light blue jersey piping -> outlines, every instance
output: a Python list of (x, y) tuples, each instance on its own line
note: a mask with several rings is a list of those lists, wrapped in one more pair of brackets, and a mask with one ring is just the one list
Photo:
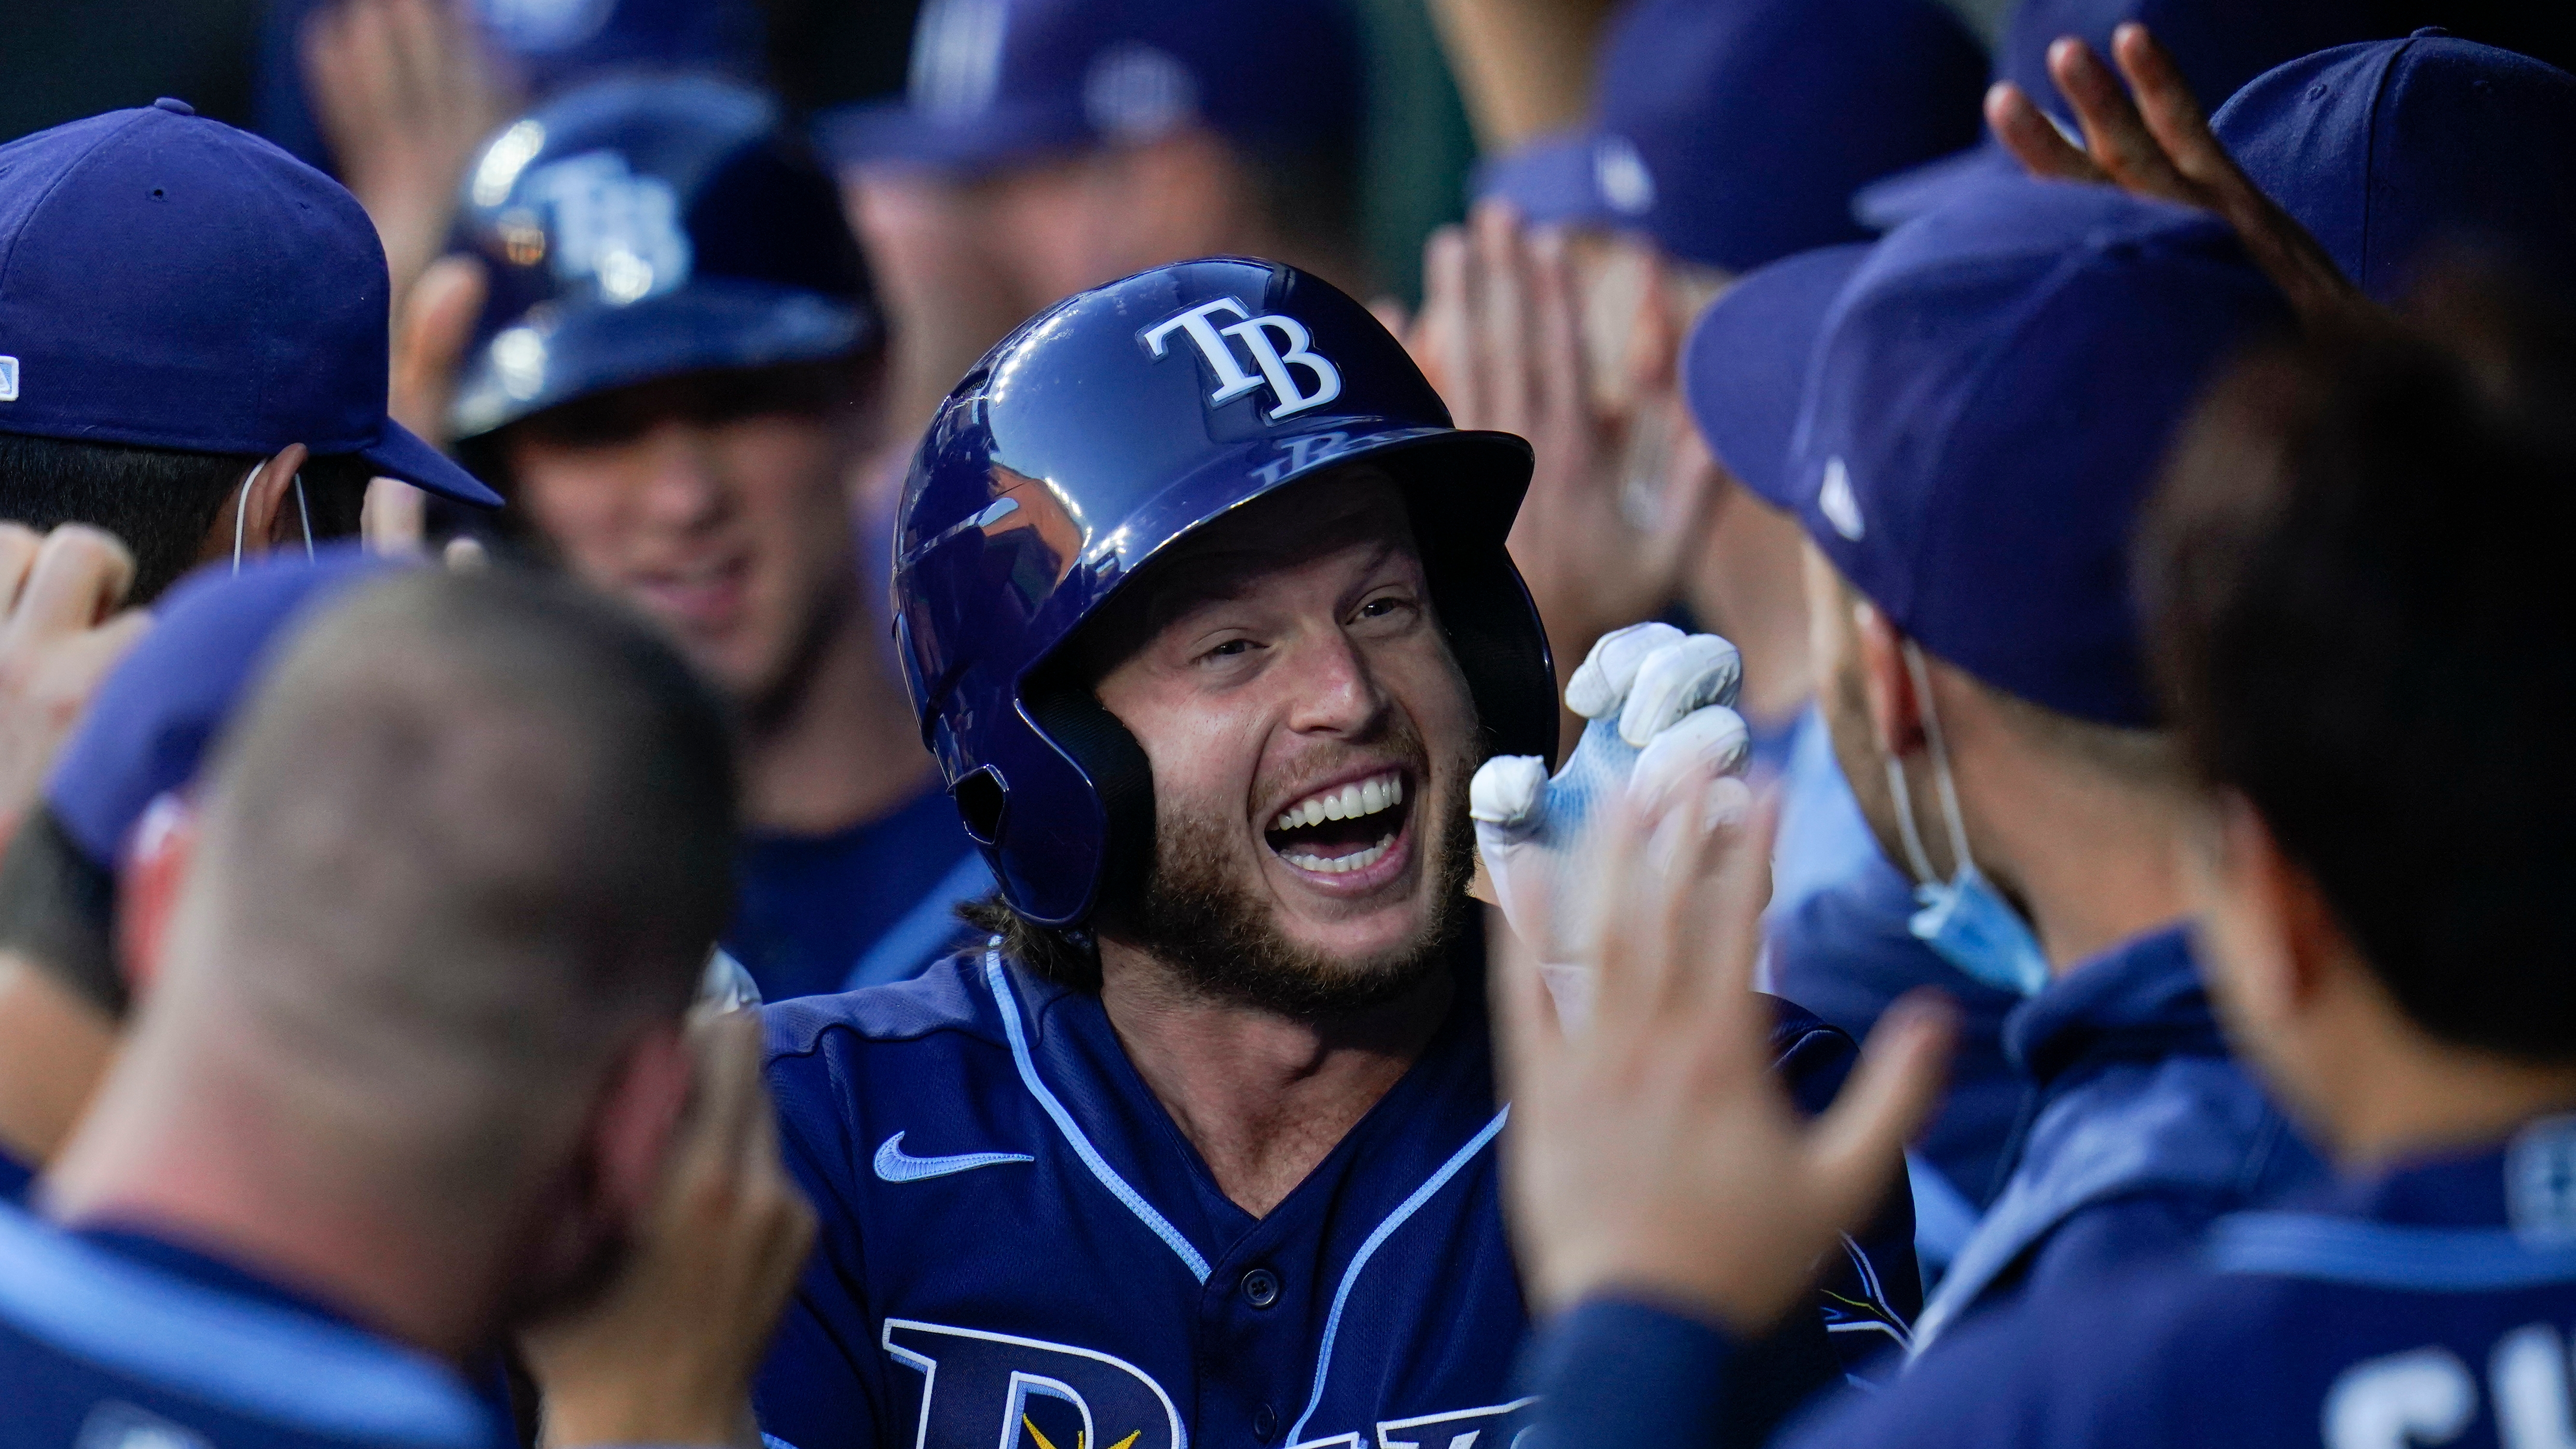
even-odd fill
[(1210, 1275), (1210, 1264), (1187, 1239), (1112, 1168), (1091, 1144), (1066, 1109), (1037, 1075), (1015, 999), (1006, 982), (999, 949), (1000, 938), (994, 937), (985, 953), (985, 975), (998, 1006), (1020, 1078), (1088, 1169), (1102, 1185), (1175, 1252), (1202, 1286)]
[(487, 1442), (487, 1423), (456, 1375), (429, 1359), (345, 1327), (272, 1305), (222, 1293), (108, 1252), (0, 1205), (0, 1323), (70, 1357), (234, 1414), (329, 1437), (433, 1449), (478, 1449)]
[(1309, 1401), (1284, 1442), (1292, 1446), (1299, 1444), (1310, 1419), (1320, 1406), (1328, 1378), (1340, 1321), (1359, 1275), (1378, 1248), (1495, 1137), (1504, 1125), (1509, 1113), (1508, 1103), (1473, 1137), (1385, 1218), (1364, 1242), (1345, 1271), (1334, 1297), (1326, 1324)]
[(2208, 1249), (2219, 1271), (2298, 1277), (2363, 1286), (2418, 1291), (2487, 1291), (2576, 1283), (2576, 1246), (2533, 1247), (2505, 1228), (2442, 1228), (2411, 1227), (2305, 1213), (2247, 1212), (2223, 1218), (2212, 1226)]

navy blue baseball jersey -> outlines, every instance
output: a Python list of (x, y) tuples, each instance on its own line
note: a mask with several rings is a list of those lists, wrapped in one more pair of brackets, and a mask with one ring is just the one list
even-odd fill
[(0, 1449), (500, 1449), (492, 1414), (449, 1367), (369, 1335), (328, 1310), (192, 1251), (129, 1232), (69, 1232), (0, 1205)]
[[(1480, 971), (1463, 970), (1454, 1007), (1414, 1066), (1279, 1205), (1258, 1219), (1230, 1201), (1135, 1070), (1096, 996), (1046, 982), (989, 949), (955, 955), (915, 982), (768, 1007), (769, 1081), (781, 1115), (784, 1154), (822, 1218), (817, 1249), (758, 1386), (763, 1430), (794, 1449), (1010, 1449), (1183, 1449), (1187, 1444), (1388, 1446), (1491, 1441), (1522, 1405), (1509, 1384), (1528, 1321), (1502, 1217), (1494, 1144), (1508, 1114), (1496, 1101)], [(1802, 1394), (1901, 1337), (1914, 1300), (1910, 1213), (1899, 1193), (1886, 1220), (1838, 1261), (1821, 1314), (1803, 1315), (1765, 1352)], [(1830, 1097), (1855, 1057), (1848, 1036), (1784, 1004), (1773, 1042), (1783, 1073), (1810, 1107)]]
[(2005, 1023), (2004, 1050), (2030, 1085), (2018, 1128), (2004, 1159), (2007, 1177), (1927, 1303), (1915, 1337), (1915, 1352), (1935, 1352), (1950, 1328), (2054, 1281), (2084, 1283), (2189, 1246), (2219, 1216), (2320, 1187), (2327, 1171), (2247, 1073), (2228, 1055), (2181, 925), (2137, 935), (2074, 967), (2015, 1009)]
[(944, 790), (934, 786), (884, 817), (824, 835), (750, 834), (737, 856), (738, 900), (722, 945), (750, 972), (766, 1000), (773, 1001), (907, 979), (969, 941), (953, 907), (992, 888), (990, 873), (964, 833), (954, 804)]
[[(1938, 1355), (1876, 1395), (1848, 1394), (1785, 1437), (1794, 1449), (1869, 1449), (2084, 1445), (2104, 1449), (2321, 1444), (2327, 1449), (2541, 1449), (2573, 1443), (2569, 1334), (2576, 1325), (2576, 1118), (2533, 1123), (2506, 1151), (2417, 1164), (2338, 1189), (2314, 1207), (2247, 1212), (2219, 1219), (2198, 1248), (2122, 1275), (2034, 1292), (2021, 1311), (1963, 1327)], [(1694, 1446), (1718, 1442), (1732, 1348), (1715, 1329), (1639, 1303), (1589, 1303), (1552, 1328), (1540, 1353), (1547, 1444)]]

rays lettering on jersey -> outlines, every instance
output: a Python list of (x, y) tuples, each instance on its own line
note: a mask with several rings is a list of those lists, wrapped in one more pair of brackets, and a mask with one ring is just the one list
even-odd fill
[(1515, 1415), (1537, 1401), (1526, 1397), (1509, 1403), (1379, 1422), (1373, 1444), (1357, 1432), (1302, 1442), (1288, 1449), (1515, 1449), (1531, 1431), (1529, 1424), (1512, 1422)]
[[(2344, 1371), (2330, 1387), (2321, 1416), (2327, 1449), (2403, 1449), (2444, 1444), (2460, 1436), (2478, 1415), (2478, 1387), (2471, 1369), (2451, 1350), (2436, 1345), (2361, 1362)], [(2499, 1339), (2489, 1358), (2489, 1385), (2498, 1442), (2506, 1449), (2576, 1449), (2576, 1399), (2571, 1398), (2571, 1360), (2567, 1340), (2550, 1324), (2529, 1324)]]
[(1053, 1449), (1186, 1449), (1187, 1439), (1173, 1401), (1160, 1385), (1133, 1365), (1106, 1353), (1039, 1340), (890, 1317), (883, 1326), (882, 1342), (889, 1355), (924, 1375), (916, 1449), (987, 1449), (1026, 1441), (1032, 1449), (1049, 1442), (1036, 1426), (1037, 1401), (1052, 1401), (1080, 1425), (1072, 1443), (1053, 1442)]
[[(1335, 364), (1311, 350), (1311, 334), (1297, 319), (1277, 314), (1254, 316), (1234, 298), (1219, 298), (1171, 316), (1138, 334), (1151, 357), (1164, 358), (1171, 333), (1179, 330), (1194, 343), (1220, 384), (1208, 397), (1209, 406), (1219, 406), (1267, 384), (1278, 404), (1265, 415), (1271, 422), (1324, 405), (1338, 397), (1343, 383)], [(1259, 373), (1246, 373), (1234, 350), (1233, 341), (1240, 341)], [(1302, 389), (1290, 368), (1303, 368), (1314, 385), (1311, 391)], [(1211, 319), (1221, 311), (1243, 320), (1219, 329)], [(1272, 339), (1273, 332), (1287, 347), (1282, 352)]]

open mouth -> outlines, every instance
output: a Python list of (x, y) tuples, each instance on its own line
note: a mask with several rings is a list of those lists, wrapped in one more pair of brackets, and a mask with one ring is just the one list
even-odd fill
[(1390, 770), (1363, 780), (1320, 791), (1294, 804), (1276, 816), (1264, 832), (1269, 847), (1291, 866), (1318, 874), (1335, 875), (1367, 870), (1384, 858), (1400, 838), (1409, 815), (1405, 775), (1402, 770)]

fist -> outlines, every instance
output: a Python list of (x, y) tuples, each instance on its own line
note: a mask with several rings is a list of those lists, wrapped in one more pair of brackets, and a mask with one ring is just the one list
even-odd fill
[(1740, 777), (1749, 755), (1749, 729), (1732, 706), (1741, 681), (1741, 658), (1733, 645), (1714, 634), (1689, 635), (1662, 623), (1643, 623), (1603, 635), (1567, 684), (1566, 705), (1588, 721), (1575, 751), (1552, 778), (1535, 756), (1499, 756), (1484, 763), (1471, 782), (1470, 803), (1481, 856), (1505, 917), (1532, 951), (1569, 1022), (1581, 1020), (1588, 997), (1581, 962), (1590, 958), (1598, 920), (1591, 897), (1593, 833), (1613, 799), (1624, 798), (1641, 816), (1662, 816), (1684, 802), (1681, 793), (1702, 781), (1701, 820), (1710, 827), (1742, 820), (1752, 799)]

